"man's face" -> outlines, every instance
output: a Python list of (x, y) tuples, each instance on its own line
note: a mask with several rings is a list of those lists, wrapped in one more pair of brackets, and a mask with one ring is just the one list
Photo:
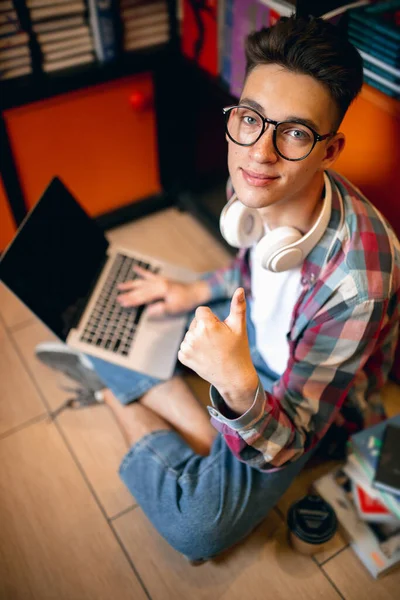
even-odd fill
[[(332, 143), (329, 139), (317, 143), (309, 156), (303, 160), (295, 162), (285, 160), (275, 150), (272, 139), (273, 125), (269, 125), (263, 135), (253, 146), (245, 147), (239, 146), (228, 139), (228, 166), (235, 191), (243, 204), (252, 208), (260, 208), (274, 205), (285, 206), (293, 200), (312, 192), (315, 185), (320, 185), (321, 173), (332, 161), (329, 149)], [(334, 102), (323, 85), (307, 75), (293, 73), (278, 65), (258, 65), (248, 76), (241, 96), (240, 103), (254, 108), (265, 117), (278, 121), (306, 119), (316, 132), (323, 135), (333, 130), (337, 112)]]

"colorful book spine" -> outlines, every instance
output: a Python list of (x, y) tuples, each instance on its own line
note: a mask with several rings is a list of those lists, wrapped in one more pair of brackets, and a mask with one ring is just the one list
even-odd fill
[(364, 53), (368, 56), (373, 57), (379, 60), (385, 64), (391, 66), (395, 68), (400, 68), (400, 56), (397, 58), (389, 55), (381, 48), (376, 49), (376, 46), (369, 46), (359, 41), (351, 36), (349, 36), (349, 41), (359, 50), (360, 54)]
[(400, 42), (400, 29), (396, 26), (393, 15), (393, 23), (390, 17), (393, 11), (389, 11), (386, 13), (370, 13), (365, 9), (357, 9), (349, 11), (349, 20), (352, 22), (357, 23), (364, 27), (383, 35), (388, 39), (398, 42)]
[(233, 8), (234, 0), (226, 0), (225, 4), (224, 25), (223, 29), (222, 52), (222, 58), (221, 79), (230, 87), (231, 73), (231, 62), (232, 40), (233, 14)]
[(388, 81), (398, 85), (400, 84), (400, 70), (386, 65), (382, 66), (381, 62), (371, 56), (367, 59), (364, 52), (364, 70), (369, 70), (379, 75)]
[(197, 2), (194, 0), (183, 0), (183, 11), (182, 34), (181, 42), (183, 54), (213, 76), (218, 76), (218, 17), (217, 0), (210, 0), (207, 2)]
[[(355, 456), (368, 479), (368, 482), (372, 485), (373, 478), (378, 464), (382, 439), (387, 424), (400, 425), (400, 414), (367, 429), (361, 431), (351, 437), (349, 445), (353, 451)], [(390, 494), (380, 491), (380, 496), (390, 510), (400, 519), (400, 495)]]
[(89, 12), (89, 18), (94, 40), (94, 45), (97, 58), (101, 62), (107, 62), (115, 59), (118, 51), (118, 47), (116, 35), (114, 4), (113, 0), (88, 0)]
[(231, 55), (230, 92), (234, 97), (240, 97), (244, 81), (246, 63), (245, 56), (245, 38), (252, 32), (272, 25), (282, 16), (288, 16), (294, 12), (294, 6), (284, 1), (274, 0), (236, 0), (233, 4)]
[(400, 44), (393, 40), (387, 38), (383, 35), (374, 31), (369, 30), (364, 27), (360, 27), (359, 24), (349, 22), (348, 29), (348, 35), (370, 46), (378, 47), (385, 52), (397, 56), (400, 54)]
[(239, 99), (241, 93), (244, 81), (246, 64), (245, 53), (245, 42), (247, 35), (263, 26), (269, 27), (269, 8), (265, 6), (257, 0), (242, 0), (234, 2), (233, 8), (232, 30), (231, 53), (231, 64), (230, 93)]

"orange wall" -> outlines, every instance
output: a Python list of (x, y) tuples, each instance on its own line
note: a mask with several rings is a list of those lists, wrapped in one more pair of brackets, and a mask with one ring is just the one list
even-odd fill
[(12, 239), (16, 230), (16, 226), (11, 210), (10, 210), (8, 201), (1, 176), (0, 177), (0, 252), (4, 250)]
[[(160, 192), (155, 112), (152, 104), (153, 94), (152, 74), (144, 73), (107, 83), (5, 111), (4, 116), (26, 203), (29, 209), (34, 205), (52, 178), (57, 175), (62, 179), (92, 216), (98, 215)], [(151, 100), (145, 109), (137, 110), (131, 107), (130, 98), (133, 92), (138, 92)]]
[(346, 134), (346, 146), (341, 156), (335, 164), (334, 168), (350, 179), (377, 207), (387, 217), (400, 237), (400, 102), (389, 97), (369, 86), (364, 85), (362, 92), (350, 108), (340, 129)]

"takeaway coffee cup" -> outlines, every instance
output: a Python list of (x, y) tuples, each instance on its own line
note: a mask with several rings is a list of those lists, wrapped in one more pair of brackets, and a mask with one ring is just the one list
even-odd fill
[(293, 548), (301, 553), (310, 555), (320, 551), (334, 535), (337, 529), (337, 519), (334, 511), (330, 504), (323, 500), (320, 496), (314, 495), (308, 495), (293, 504), (290, 508), (288, 514), (289, 539)]

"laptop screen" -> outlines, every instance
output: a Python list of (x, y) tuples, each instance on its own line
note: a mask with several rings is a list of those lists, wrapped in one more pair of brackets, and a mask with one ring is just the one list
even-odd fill
[(36, 205), (25, 219), (8, 249), (0, 261), (0, 280), (48, 326), (60, 339), (65, 340), (71, 327), (76, 325), (83, 310), (92, 288), (105, 261), (108, 243), (102, 231), (81, 207), (64, 185), (58, 178), (54, 178)]

